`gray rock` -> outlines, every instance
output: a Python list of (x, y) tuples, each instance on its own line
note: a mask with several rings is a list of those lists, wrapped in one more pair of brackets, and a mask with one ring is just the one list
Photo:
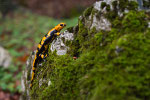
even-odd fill
[(112, 11), (112, 5), (111, 5), (114, 0), (101, 0), (103, 1), (99, 1), (95, 2), (94, 7), (95, 9), (99, 11), (106, 12), (106, 11), (105, 7), (104, 9), (101, 9), (101, 4), (102, 2), (106, 2), (106, 4), (109, 4)]
[[(85, 24), (88, 28), (93, 29), (91, 28), (95, 27), (97, 31), (102, 30), (106, 30), (107, 31), (111, 30), (111, 24), (108, 20), (108, 19), (104, 17), (104, 15), (106, 12), (106, 8), (102, 9), (101, 8), (101, 3), (104, 1), (97, 1), (93, 6), (93, 8), (98, 12), (94, 14), (92, 14), (85, 20)], [(108, 4), (109, 4), (114, 0), (103, 0)], [(80, 17), (80, 19), (83, 19), (85, 17)], [(112, 10), (112, 7), (111, 8)]]
[[(26, 63), (26, 67), (24, 71), (23, 69), (21, 80), (21, 85), (22, 95), (20, 99), (23, 100), (30, 100), (31, 99), (30, 96), (29, 92), (30, 90), (30, 81), (31, 77), (30, 79), (32, 71), (31, 68), (32, 70), (32, 64), (34, 59), (35, 53), (36, 52), (33, 52), (28, 59)], [(27, 99), (24, 99), (25, 98)]]
[(49, 79), (48, 84), (49, 87), (52, 83)]
[(96, 30), (103, 30), (110, 31), (111, 29), (111, 23), (103, 16), (102, 16), (99, 18), (98, 18), (95, 16), (93, 16), (93, 19), (92, 24), (90, 29), (93, 29), (91, 28), (96, 27)]
[(97, 1), (96, 3), (95, 1), (94, 7), (96, 10), (101, 11), (101, 5), (102, 1)]
[(47, 82), (46, 81), (46, 79), (39, 79), (39, 87), (41, 87), (43, 83)]
[(150, 28), (150, 22), (148, 22), (148, 28)]
[(56, 50), (57, 51), (57, 55), (65, 55), (66, 54), (68, 49), (70, 48), (66, 46), (64, 42), (68, 41), (69, 40), (73, 40), (73, 33), (69, 33), (66, 29), (66, 31), (64, 31), (64, 33), (60, 35), (57, 39), (52, 42), (51, 46), (50, 50), (51, 48), (51, 52), (52, 51)]
[(11, 63), (12, 58), (11, 57), (8, 51), (4, 49), (4, 48), (0, 46), (0, 66), (5, 67), (3, 68), (8, 68)]

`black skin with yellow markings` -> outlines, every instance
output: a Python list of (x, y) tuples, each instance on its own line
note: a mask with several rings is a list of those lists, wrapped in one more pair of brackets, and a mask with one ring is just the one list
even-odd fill
[(41, 40), (37, 48), (35, 56), (33, 62), (32, 70), (32, 74), (30, 87), (31, 89), (33, 85), (33, 81), (35, 76), (35, 71), (38, 63), (43, 59), (47, 57), (48, 47), (49, 49), (49, 44), (52, 43), (52, 42), (56, 37), (60, 35), (60, 31), (67, 25), (65, 23), (61, 23), (59, 24), (49, 31)]

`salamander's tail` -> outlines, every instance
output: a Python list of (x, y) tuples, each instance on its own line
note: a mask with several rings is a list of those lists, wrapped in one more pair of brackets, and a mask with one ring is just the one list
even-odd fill
[(30, 89), (32, 89), (34, 77), (35, 75), (35, 69), (37, 61), (37, 57), (36, 54), (33, 62), (32, 73), (32, 74), (30, 86)]

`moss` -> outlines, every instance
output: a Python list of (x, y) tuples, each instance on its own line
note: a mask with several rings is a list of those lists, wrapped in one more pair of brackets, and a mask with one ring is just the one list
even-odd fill
[(80, 54), (84, 52), (88, 49), (91, 49), (96, 46), (94, 45), (98, 45), (97, 44), (95, 40), (94, 36), (96, 33), (97, 32), (95, 27), (94, 27), (90, 30), (87, 29), (85, 25), (84, 27), (84, 23), (83, 25), (82, 22), (79, 21), (79, 27), (78, 36), (76, 38), (79, 42), (78, 46), (79, 44), (80, 46), (79, 45), (80, 48), (78, 50)]
[(119, 4), (118, 5), (122, 13), (123, 12), (125, 12), (123, 11), (127, 8), (129, 1), (127, 0), (119, 0)]
[(67, 40), (65, 43), (66, 46), (69, 46), (70, 45), (72, 41), (71, 40)]
[(111, 23), (118, 15), (117, 11), (110, 11), (106, 13), (105, 16)]
[(102, 9), (107, 6), (106, 2), (102, 2), (101, 5), (101, 9)]
[(106, 7), (106, 11), (110, 11), (110, 5), (107, 5)]
[(79, 46), (78, 45), (79, 49), (77, 51), (80, 53), (84, 52), (82, 51), (84, 48), (82, 45), (82, 43), (88, 39), (88, 30), (87, 29), (82, 22), (83, 21), (79, 21), (79, 27), (78, 36), (76, 37), (76, 41), (78, 41), (80, 43), (78, 44)]
[(112, 8), (113, 6), (114, 10), (117, 10), (118, 2), (117, 1), (113, 1), (112, 4)]
[(128, 9), (131, 10), (137, 10), (138, 8), (138, 3), (134, 1), (130, 1), (128, 5)]
[(122, 22), (123, 28), (125, 28), (125, 31), (130, 31), (137, 32), (140, 31), (138, 32), (142, 31), (145, 31), (148, 26), (148, 24), (146, 20), (146, 16), (144, 12), (140, 12), (132, 11), (127, 14), (125, 16)]
[(150, 6), (150, 1), (146, 0), (143, 0), (143, 6), (147, 8), (149, 8)]
[[(79, 20), (78, 25), (74, 34), (74, 40), (67, 43), (70, 49), (66, 55), (60, 56), (56, 55), (56, 51), (52, 53), (49, 49), (49, 56), (46, 60), (38, 70), (38, 74), (36, 79), (34, 82), (34, 86), (31, 92), (32, 99), (49, 100), (47, 99), (58, 100), (86, 100), (84, 99), (93, 100), (141, 100), (150, 98), (150, 90), (149, 92), (150, 84), (150, 69), (149, 65), (150, 61), (150, 44), (150, 30), (147, 26), (147, 21), (145, 13), (140, 11), (130, 11), (121, 17), (115, 15), (112, 21), (113, 25), (111, 31), (96, 31), (96, 27), (89, 29), (85, 26), (83, 20)], [(38, 84), (40, 79), (46, 79), (45, 84), (44, 82), (40, 88)], [(50, 79), (51, 85), (48, 86), (47, 84)], [(75, 55), (78, 59), (74, 60), (73, 58)]]
[[(146, 95), (145, 93), (149, 93), (149, 90), (148, 90), (149, 86), (148, 80), (144, 78), (144, 75), (149, 75), (148, 67), (144, 67), (142, 66), (144, 63), (144, 66), (148, 66), (149, 61), (146, 63), (143, 62), (148, 58), (144, 56), (147, 51), (146, 55), (149, 55), (149, 41), (150, 40), (146, 41), (149, 36), (149, 31), (145, 38), (144, 34), (140, 33), (135, 34), (133, 33), (126, 35), (122, 36), (116, 40), (112, 39), (112, 44), (107, 44), (107, 46), (100, 47), (103, 49), (91, 50), (93, 51), (83, 53), (76, 61), (74, 60), (69, 56), (68, 55), (64, 56), (58, 56), (54, 55), (54, 57), (48, 59), (48, 63), (47, 67), (51, 65), (51, 71), (48, 71), (49, 75), (47, 77), (51, 78), (52, 84), (52, 85), (44, 89), (40, 97), (42, 99), (50, 98), (53, 99), (58, 99), (67, 100), (71, 99), (73, 100), (80, 99), (91, 98), (95, 100), (96, 98), (100, 98), (104, 100), (108, 99), (115, 100), (118, 98), (121, 100), (125, 99), (124, 98), (128, 99), (133, 98), (136, 100), (144, 98), (149, 98), (148, 94)], [(117, 44), (120, 48), (124, 48), (122, 52), (120, 52), (119, 57), (115, 52)], [(145, 72), (146, 73), (142, 74), (141, 70)], [(147, 84), (142, 85), (144, 81)], [(147, 88), (142, 88), (146, 86), (144, 85), (148, 86)], [(135, 49), (136, 47), (140, 49)], [(136, 59), (138, 61), (135, 61), (135, 57)], [(113, 32), (110, 34), (114, 34)], [(142, 47), (138, 47), (142, 45)], [(141, 91), (143, 91), (142, 95)], [(140, 51), (143, 50), (143, 52)], [(130, 93), (130, 95), (127, 94)], [(130, 42), (127, 41), (132, 41)], [(136, 54), (138, 53), (139, 55)], [(141, 73), (138, 72), (140, 71)], [(105, 95), (110, 95), (108, 96)]]
[[(113, 9), (112, 10), (108, 9), (111, 7), (108, 7), (107, 14), (106, 12), (105, 17), (112, 23), (113, 23), (115, 22), (113, 21), (117, 19), (122, 20), (122, 19), (125, 15), (125, 11), (124, 13), (125, 10), (132, 11), (137, 11), (138, 7), (138, 6), (137, 2), (133, 1), (124, 0), (120, 0), (116, 1), (116, 0), (112, 2), (112, 5)], [(122, 15), (123, 16), (119, 17), (118, 12), (119, 10)], [(117, 24), (120, 25), (120, 23)], [(113, 24), (112, 24), (113, 26), (115, 25)]]
[(73, 33), (73, 27), (69, 27), (69, 28), (66, 29), (71, 33)]
[(64, 44), (65, 42), (65, 38), (63, 36), (61, 39), (63, 42)]
[(113, 10), (110, 10), (110, 6), (107, 5), (106, 9), (107, 11), (108, 12), (104, 15), (112, 22), (117, 16), (118, 18), (118, 11), (119, 11), (124, 14), (125, 9), (126, 10), (130, 10), (128, 11), (132, 10), (136, 11), (138, 9), (138, 5), (137, 2), (133, 1), (123, 0), (117, 0), (119, 1), (116, 0), (112, 2), (112, 4)]
[(135, 1), (123, 0), (119, 0), (119, 4), (118, 5), (120, 9), (122, 12), (126, 9), (131, 10), (137, 10), (138, 6), (138, 3)]
[(112, 27), (114, 27), (121, 28), (122, 26), (122, 24), (120, 20), (122, 20), (122, 18), (116, 17), (116, 18), (112, 23)]
[(86, 17), (87, 17), (91, 14), (93, 7), (94, 6), (92, 6), (88, 8), (84, 11), (83, 15)]
[(96, 14), (99, 14), (100, 16), (100, 12), (98, 10), (94, 9), (93, 9), (91, 13), (92, 16)]

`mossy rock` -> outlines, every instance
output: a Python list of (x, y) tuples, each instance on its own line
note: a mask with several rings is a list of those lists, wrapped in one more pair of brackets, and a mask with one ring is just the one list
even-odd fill
[[(55, 100), (148, 100), (150, 97), (150, 65), (149, 67), (150, 61), (150, 30), (148, 27), (148, 20), (145, 12), (133, 10), (125, 14), (121, 17), (117, 16), (110, 22), (115, 24), (110, 31), (106, 31), (102, 30), (97, 31), (95, 27), (91, 29), (87, 28), (82, 21), (79, 18), (78, 27), (76, 31), (74, 31), (73, 28), (69, 28), (69, 30), (74, 33), (74, 40), (67, 43), (70, 49), (67, 54), (62, 56), (56, 55), (56, 52), (51, 52), (49, 49), (49, 57), (47, 57), (46, 62), (43, 62), (41, 67), (38, 68), (36, 72), (37, 73), (37, 77), (34, 81), (33, 89), (30, 91), (31, 99), (50, 100), (48, 99)], [(39, 79), (45, 79), (46, 81), (39, 87)], [(84, 15), (89, 16), (92, 11), (90, 7), (87, 14), (84, 11)], [(77, 60), (73, 59), (73, 57), (77, 57)]]

